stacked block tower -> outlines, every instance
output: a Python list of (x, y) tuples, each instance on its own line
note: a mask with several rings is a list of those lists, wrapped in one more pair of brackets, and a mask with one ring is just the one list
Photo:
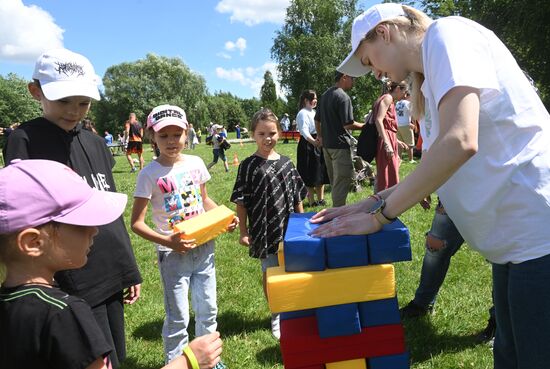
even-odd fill
[(267, 286), (269, 306), (272, 313), (281, 313), (281, 332), (280, 345), (285, 369), (409, 369), (409, 358), (405, 348), (404, 332), (400, 318), (396, 293), (393, 262), (411, 260), (410, 238), (408, 230), (400, 220), (387, 225), (379, 232), (368, 235), (316, 238), (308, 235), (318, 226), (308, 222), (314, 213), (291, 214), (283, 245), (279, 251), (279, 267), (267, 268)]

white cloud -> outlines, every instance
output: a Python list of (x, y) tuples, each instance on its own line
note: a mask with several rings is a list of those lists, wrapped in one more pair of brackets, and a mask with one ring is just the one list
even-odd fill
[(233, 22), (242, 22), (249, 26), (254, 26), (254, 25), (266, 22), (278, 24), (283, 23), (286, 12), (286, 8), (290, 5), (290, 0), (222, 0), (216, 5), (216, 10), (221, 13), (231, 13), (230, 20)]
[(49, 13), (34, 5), (26, 6), (22, 3), (22, 0), (0, 0), (0, 59), (19, 62), (34, 62), (38, 56), (48, 49), (54, 48), (63, 47), (63, 34), (64, 30), (58, 26), (53, 18)]
[(284, 94), (278, 82), (278, 76), (275, 63), (271, 62), (267, 62), (259, 67), (251, 67), (227, 69), (220, 67), (216, 67), (216, 75), (218, 78), (238, 83), (251, 89), (255, 97), (259, 97), (261, 87), (264, 82), (264, 74), (268, 69), (273, 76), (276, 87), (277, 95), (284, 98)]
[(245, 38), (239, 37), (236, 41), (236, 42), (231, 41), (227, 41), (225, 44), (225, 50), (230, 51), (240, 50), (239, 51), (241, 56), (242, 54), (243, 56), (245, 50), (247, 46), (247, 42)]
[(223, 52), (220, 52), (216, 54), (217, 56), (228, 60), (232, 58), (231, 55), (228, 54)]

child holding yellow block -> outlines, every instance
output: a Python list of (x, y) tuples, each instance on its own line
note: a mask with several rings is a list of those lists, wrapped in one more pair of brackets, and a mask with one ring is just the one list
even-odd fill
[[(189, 340), (187, 330), (189, 319), (189, 310), (188, 295), (191, 289), (191, 301), (195, 314), (195, 332), (197, 337), (216, 331), (217, 325), (216, 280), (214, 258), (214, 241), (212, 240), (198, 247), (194, 239), (183, 239), (180, 232), (173, 232), (174, 225), (216, 208), (217, 204), (208, 196), (205, 183), (211, 178), (202, 159), (196, 156), (180, 154), (186, 142), (188, 124), (185, 112), (177, 106), (161, 105), (153, 109), (147, 120), (147, 129), (160, 150), (160, 156), (144, 168), (139, 174), (135, 191), (131, 223), (133, 231), (144, 238), (155, 243), (157, 247), (158, 263), (164, 290), (164, 297), (166, 316), (162, 332), (166, 363), (170, 362), (179, 356)], [(152, 218), (155, 225), (155, 230), (146, 224), (145, 219), (149, 202), (152, 208)], [(229, 231), (235, 230), (239, 220), (233, 216), (233, 221), (228, 227)], [(215, 368), (224, 368), (223, 364), (219, 363)]]

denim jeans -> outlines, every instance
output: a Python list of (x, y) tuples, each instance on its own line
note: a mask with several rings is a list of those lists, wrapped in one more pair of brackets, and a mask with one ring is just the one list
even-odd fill
[(187, 329), (189, 322), (189, 303), (188, 299), (189, 289), (191, 289), (191, 302), (195, 315), (195, 336), (200, 336), (217, 331), (216, 279), (214, 257), (214, 241), (211, 241), (184, 254), (170, 251), (158, 251), (158, 257), (159, 267), (164, 290), (164, 302), (166, 315), (162, 331), (166, 364), (181, 355), (183, 349), (189, 340)]
[(450, 263), (451, 258), (459, 249), (464, 241), (461, 235), (450, 218), (445, 212), (442, 206), (439, 203), (436, 208), (430, 231), (427, 235), (443, 242), (442, 248), (434, 249), (429, 247), (428, 238), (426, 240), (426, 248), (421, 273), (420, 282), (415, 294), (414, 302), (418, 305), (426, 308), (430, 305), (434, 305), (439, 290), (445, 279)]
[(494, 348), (494, 369), (538, 369), (549, 368), (550, 364), (550, 254), (540, 258), (517, 264), (493, 264), (493, 280), (494, 298), (497, 327)]

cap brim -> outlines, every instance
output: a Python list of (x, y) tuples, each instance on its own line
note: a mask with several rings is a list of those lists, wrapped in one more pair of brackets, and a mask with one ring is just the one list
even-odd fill
[(92, 196), (84, 203), (70, 212), (54, 218), (53, 220), (61, 223), (82, 226), (98, 226), (111, 223), (120, 217), (124, 212), (127, 202), (127, 195), (119, 193), (104, 191), (93, 189)]
[(371, 72), (370, 68), (362, 64), (360, 59), (355, 54), (355, 50), (353, 50), (341, 64), (337, 67), (337, 71), (349, 76), (354, 77), (358, 77), (362, 76)]
[(90, 83), (70, 81), (58, 81), (46, 83), (41, 81), (41, 88), (45, 97), (49, 100), (53, 101), (72, 96), (85, 96), (96, 100), (100, 100), (100, 96), (97, 85), (94, 83)]
[(152, 126), (153, 130), (157, 132), (164, 128), (168, 126), (177, 126), (185, 130), (187, 130), (188, 127), (188, 123), (177, 120), (169, 119), (164, 118), (161, 122), (160, 122)]

